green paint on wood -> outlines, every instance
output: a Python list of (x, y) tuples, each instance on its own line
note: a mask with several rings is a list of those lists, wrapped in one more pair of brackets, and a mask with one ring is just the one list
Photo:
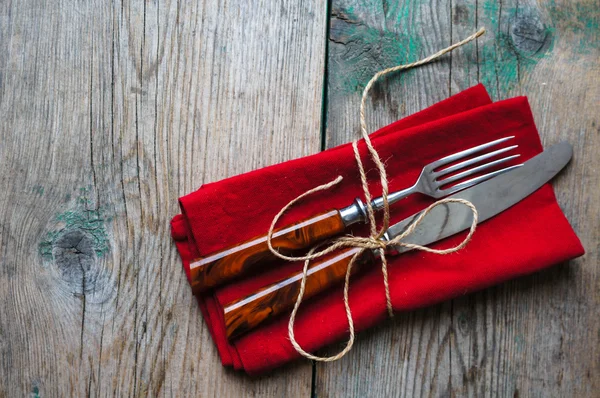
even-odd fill
[(514, 338), (514, 344), (517, 351), (517, 352), (521, 352), (524, 350), (526, 342), (523, 336), (524, 335), (516, 335)]
[(105, 217), (103, 209), (94, 209), (89, 194), (90, 190), (86, 188), (79, 189), (79, 195), (75, 201), (75, 208), (58, 214), (54, 218), (54, 228), (47, 232), (44, 238), (39, 245), (39, 252), (43, 259), (50, 260), (53, 258), (53, 246), (62, 233), (78, 229), (83, 231), (89, 236), (93, 243), (94, 252), (100, 257), (109, 251), (109, 239), (104, 224), (105, 221), (110, 221), (110, 218)]
[[(488, 0), (481, 5), (479, 11), (480, 20), (484, 23), (489, 32), (495, 36), (493, 41), (480, 46), (479, 62), (480, 74), (480, 81), (485, 84), (493, 98), (498, 99), (507, 96), (517, 86), (524, 75), (531, 72), (541, 59), (552, 55), (556, 40), (563, 40), (570, 45), (575, 62), (581, 62), (583, 55), (597, 52), (600, 45), (599, 35), (600, 29), (600, 12), (596, 4), (579, 2), (557, 4), (555, 0), (543, 5), (543, 12), (535, 7), (501, 7), (499, 2)], [(543, 32), (537, 31), (537, 40), (544, 40), (534, 52), (524, 51), (515, 40), (515, 33), (523, 27), (532, 29), (524, 35), (543, 28)]]
[[(330, 34), (329, 61), (329, 92), (335, 95), (361, 92), (368, 81), (375, 73), (385, 68), (414, 61), (429, 55), (425, 50), (422, 34), (426, 31), (418, 2), (387, 2), (385, 8), (381, 2), (355, 4), (354, 6), (339, 7), (332, 12)], [(488, 32), (479, 47), (479, 57), (470, 57), (471, 61), (463, 67), (470, 69), (479, 69), (479, 80), (486, 85), (493, 98), (499, 98), (505, 95), (518, 85), (522, 74), (526, 73), (553, 49), (553, 38), (552, 29), (542, 22), (541, 14), (538, 9), (525, 7), (501, 8), (499, 2), (488, 0), (479, 4), (479, 9), (472, 3), (461, 5), (459, 10), (455, 10), (455, 22), (464, 25), (474, 24), (477, 14), (480, 26), (485, 26)], [(542, 30), (540, 44), (534, 51), (523, 51), (523, 46), (520, 50), (511, 38), (511, 27), (520, 15), (519, 23), (527, 28), (528, 24)], [(438, 45), (440, 49), (449, 43), (445, 42)]]
[(575, 44), (572, 48), (576, 54), (589, 54), (600, 49), (600, 8), (596, 2), (575, 2), (557, 5), (555, 0), (550, 0), (547, 8), (551, 21), (553, 27), (559, 30), (561, 34), (570, 35), (575, 39)]
[[(375, 73), (383, 69), (418, 59), (422, 54), (423, 45), (418, 35), (411, 32), (407, 21), (415, 15), (409, 15), (409, 6), (396, 7), (387, 11), (386, 16), (395, 16), (378, 26), (366, 21), (354, 7), (350, 7), (343, 9), (333, 9), (330, 30), (329, 63), (330, 72), (328, 81), (331, 93), (350, 93), (361, 92), (366, 84)], [(376, 6), (362, 5), (362, 7), (369, 9)], [(383, 10), (376, 10), (371, 11), (383, 14)]]
[[(598, 39), (600, 14), (594, 2), (556, 4), (554, 0), (539, 7), (510, 2), (500, 2), (493, 0), (485, 0), (476, 5), (472, 3), (462, 5), (453, 11), (454, 23), (462, 24), (462, 30), (473, 24), (473, 31), (478, 27), (485, 27), (488, 32), (479, 42), (477, 57), (470, 57), (464, 68), (478, 69), (478, 78), (486, 87), (494, 99), (502, 99), (516, 92), (524, 76), (530, 73), (541, 60), (552, 55), (557, 37), (575, 42), (575, 54), (586, 54), (597, 50), (600, 43)], [(359, 94), (371, 77), (377, 72), (385, 68), (417, 60), (427, 55), (421, 36), (428, 28), (424, 24), (418, 1), (394, 2), (365, 1), (334, 6), (331, 17), (328, 82), (330, 95)], [(449, 43), (440, 43), (440, 48)]]
[[(539, 9), (534, 8), (518, 7), (501, 9), (500, 3), (492, 0), (484, 2), (480, 9), (481, 17), (484, 22), (489, 34), (494, 35), (493, 41), (488, 41), (479, 46), (479, 79), (486, 87), (493, 99), (500, 99), (506, 96), (519, 85), (521, 77), (532, 70), (539, 61), (551, 53), (554, 46), (554, 31), (543, 22)], [(523, 28), (540, 29), (538, 40), (544, 41), (532, 51), (526, 51), (532, 47), (520, 47), (516, 41), (518, 29)]]
[(39, 185), (35, 185), (32, 189), (32, 191), (36, 194), (40, 196), (42, 196), (44, 192), (44, 187)]

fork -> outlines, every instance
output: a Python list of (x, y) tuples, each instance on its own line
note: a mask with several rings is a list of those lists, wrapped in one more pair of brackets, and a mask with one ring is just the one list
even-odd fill
[[(388, 194), (388, 201), (390, 205), (414, 193), (420, 193), (437, 199), (450, 195), (520, 166), (515, 165), (492, 171), (486, 174), (480, 174), (518, 157), (519, 153), (484, 163), (483, 162), (515, 149), (518, 145), (508, 146), (470, 158), (470, 156), (480, 153), (492, 147), (513, 139), (515, 136), (509, 136), (452, 154), (425, 165), (414, 186)], [(190, 265), (190, 277), (193, 293), (197, 294), (249, 273), (258, 264), (275, 258), (268, 247), (266, 234), (210, 255), (192, 261)], [(352, 204), (340, 210), (336, 209), (328, 211), (290, 225), (275, 230), (271, 241), (274, 248), (283, 254), (290, 254), (298, 250), (307, 248), (320, 241), (337, 235), (353, 224), (366, 221), (366, 205), (357, 197)], [(383, 197), (378, 197), (371, 202), (374, 209), (380, 211), (383, 207)]]

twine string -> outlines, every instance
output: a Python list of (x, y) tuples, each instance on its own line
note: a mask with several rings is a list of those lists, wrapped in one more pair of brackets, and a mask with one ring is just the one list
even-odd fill
[[(330, 189), (342, 181), (344, 177), (340, 176), (331, 181), (313, 188), (298, 196), (281, 209), (273, 219), (267, 235), (267, 243), (270, 250), (275, 256), (288, 261), (304, 261), (303, 273), (299, 292), (288, 323), (288, 332), (291, 343), (298, 353), (309, 359), (324, 362), (331, 362), (339, 359), (352, 349), (355, 338), (354, 324), (349, 303), (350, 276), (354, 262), (367, 250), (372, 250), (379, 255), (386, 299), (386, 305), (389, 316), (394, 317), (389, 287), (386, 249), (393, 246), (402, 247), (443, 255), (455, 252), (465, 247), (471, 239), (476, 229), (478, 218), (477, 210), (471, 202), (463, 199), (448, 198), (437, 201), (425, 209), (403, 233), (388, 241), (381, 239), (389, 227), (390, 217), (388, 196), (389, 190), (385, 167), (373, 145), (367, 132), (365, 109), (369, 91), (377, 80), (388, 74), (426, 64), (486, 33), (483, 27), (471, 36), (419, 61), (382, 70), (373, 76), (363, 90), (360, 108), (360, 118), (361, 134), (372, 160), (377, 168), (382, 189), (383, 209), (383, 223), (378, 231), (365, 169), (358, 148), (358, 140), (351, 142), (365, 199), (370, 234), (366, 237), (345, 236), (335, 239), (323, 250), (317, 251), (324, 243), (319, 244), (310, 249), (305, 256), (289, 256), (279, 253), (272, 245), (272, 238), (276, 224), (282, 215), (297, 202), (314, 193)], [(311, 261), (326, 255), (338, 249), (350, 247), (359, 249), (352, 257), (346, 270), (343, 297), (349, 332), (349, 338), (344, 348), (334, 356), (320, 357), (305, 351), (296, 340), (294, 330), (295, 319), (304, 295), (309, 265)], [(472, 223), (468, 234), (458, 245), (445, 249), (433, 249), (425, 246), (403, 242), (406, 237), (412, 234), (428, 213), (436, 207), (448, 203), (457, 203), (469, 207), (473, 215)]]

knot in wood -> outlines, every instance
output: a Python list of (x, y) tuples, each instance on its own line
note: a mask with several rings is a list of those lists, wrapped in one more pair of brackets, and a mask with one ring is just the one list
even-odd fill
[(73, 229), (65, 232), (56, 239), (53, 245), (52, 253), (54, 260), (54, 264), (58, 270), (62, 280), (68, 285), (69, 291), (78, 296), (94, 293), (98, 290), (101, 290), (101, 268), (97, 261), (97, 257), (94, 248), (94, 243), (91, 236), (81, 229)]
[(547, 37), (547, 31), (544, 24), (536, 13), (532, 12), (529, 12), (516, 16), (513, 20), (510, 27), (510, 37), (513, 44), (517, 50), (528, 55), (532, 55), (538, 52), (543, 46)]

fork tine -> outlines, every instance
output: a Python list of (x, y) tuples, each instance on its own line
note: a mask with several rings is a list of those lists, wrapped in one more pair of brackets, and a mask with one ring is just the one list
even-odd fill
[(519, 153), (515, 155), (510, 156), (500, 159), (469, 169), (445, 179), (439, 180), (435, 180), (441, 185), (445, 185), (472, 175), (493, 167), (511, 160), (520, 156)]
[(449, 195), (459, 191), (470, 187), (492, 178), (503, 173), (504, 173), (520, 167), (524, 164), (519, 164), (511, 166), (480, 176), (473, 178), (455, 185), (447, 189), (440, 190), (443, 196)]
[(518, 147), (518, 145), (514, 145), (484, 154), (479, 156), (462, 162), (441, 170), (437, 172), (434, 172), (435, 177), (438, 178), (453, 172), (464, 168), (471, 165), (475, 164), (503, 153), (509, 151)]
[(490, 147), (514, 138), (514, 136), (509, 136), (474, 147), (463, 151), (458, 152), (440, 159), (436, 161), (431, 163), (429, 166), (432, 170), (444, 165), (481, 151)]

